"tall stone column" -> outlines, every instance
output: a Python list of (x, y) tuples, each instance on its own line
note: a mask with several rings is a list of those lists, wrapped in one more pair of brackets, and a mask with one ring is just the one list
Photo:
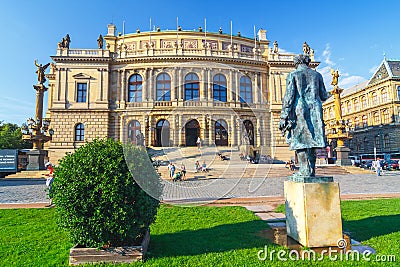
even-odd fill
[(237, 69), (235, 72), (235, 85), (236, 95), (235, 100), (236, 102), (240, 103), (240, 87), (239, 72)]
[(148, 70), (147, 68), (142, 71), (143, 80), (142, 83), (142, 102), (148, 101), (148, 83), (147, 78), (148, 80), (148, 76), (147, 74)]
[(202, 68), (202, 72), (201, 77), (199, 83), (199, 84), (201, 87), (200, 99), (203, 100), (207, 99), (207, 81), (206, 76), (207, 68)]
[(120, 70), (121, 78), (121, 85), (120, 89), (121, 91), (120, 95), (121, 97), (120, 104), (120, 108), (124, 109), (125, 108), (126, 96), (126, 87), (125, 89), (126, 83), (126, 71), (124, 70)]
[(177, 130), (179, 135), (178, 136), (178, 146), (182, 146), (183, 145), (182, 140), (182, 133), (183, 135), (182, 130), (183, 127), (182, 122), (182, 115), (178, 115), (178, 126), (179, 128)]
[(213, 102), (213, 98), (212, 85), (211, 68), (208, 68), (207, 71), (207, 80), (208, 84), (207, 93), (207, 100), (211, 102)]
[(152, 102), (154, 98), (153, 96), (154, 96), (155, 89), (154, 82), (154, 78), (153, 76), (154, 70), (155, 69), (151, 68), (149, 70), (148, 82), (149, 80), (148, 93), (148, 97), (150, 102)]
[(233, 115), (231, 115), (230, 130), (229, 137), (231, 146), (235, 146), (238, 145), (237, 142), (237, 133), (235, 116)]
[(179, 96), (179, 100), (182, 101), (184, 100), (183, 86), (182, 81), (182, 68), (178, 68), (178, 83), (177, 88)]
[(255, 104), (259, 104), (259, 94), (258, 77), (258, 73), (254, 73), (254, 102)]
[(153, 120), (151, 115), (149, 115), (148, 118), (148, 124), (149, 126), (147, 140), (147, 144), (148, 146), (152, 146), (153, 145), (152, 140), (152, 136), (154, 129), (152, 120)]
[(234, 91), (235, 93), (233, 82), (233, 70), (229, 70), (229, 83), (227, 95), (227, 102), (233, 102), (234, 100)]
[(213, 116), (209, 115), (208, 120), (208, 145), (210, 145), (210, 146), (214, 145), (215, 141), (214, 135), (215, 129), (214, 127), (215, 123), (213, 123), (212, 117)]
[(260, 146), (262, 145), (261, 142), (261, 121), (260, 117), (257, 117), (256, 120), (256, 130), (255, 128), (256, 134), (256, 146)]

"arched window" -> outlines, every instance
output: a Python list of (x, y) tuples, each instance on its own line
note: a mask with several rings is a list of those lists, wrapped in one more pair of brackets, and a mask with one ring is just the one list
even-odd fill
[(75, 141), (84, 141), (84, 124), (82, 123), (78, 123), (75, 127)]
[(341, 109), (343, 114), (347, 113), (346, 110), (344, 103), (341, 104)]
[(157, 101), (171, 101), (171, 80), (170, 76), (166, 73), (162, 73), (158, 75), (156, 81), (156, 97)]
[(390, 123), (391, 121), (390, 122), (390, 117), (388, 109), (385, 109), (385, 111), (384, 109), (382, 113), (383, 117), (383, 123)]
[(352, 103), (353, 102), (349, 101), (347, 103), (347, 109), (348, 113), (351, 113), (353, 111), (352, 108)]
[(379, 140), (380, 136), (379, 135), (375, 135), (377, 136), (374, 136), (374, 144), (376, 148), (380, 148), (380, 138)]
[(356, 130), (357, 129), (360, 127), (360, 118), (359, 117), (355, 117), (354, 122), (355, 126), (354, 124)]
[(245, 103), (251, 103), (252, 101), (252, 84), (250, 78), (246, 76), (244, 76), (240, 78), (240, 102)]
[(361, 99), (362, 105), (363, 108), (367, 108), (368, 106), (367, 99), (364, 95)]
[(129, 79), (128, 97), (128, 101), (131, 102), (141, 102), (142, 100), (142, 77), (138, 74), (133, 74)]
[(225, 76), (221, 74), (218, 74), (214, 76), (213, 81), (213, 96), (214, 100), (217, 100), (222, 102), (226, 102), (227, 100), (227, 89), (226, 87), (227, 85)]
[(128, 137), (131, 141), (132, 143), (137, 144), (137, 141), (139, 136), (141, 132), (141, 126), (138, 120), (132, 120), (128, 125)]
[(383, 89), (381, 92), (381, 99), (382, 103), (384, 103), (388, 101), (388, 94), (386, 89)]
[(388, 134), (385, 134), (384, 137), (384, 148), (390, 148), (390, 139)]
[(329, 112), (330, 118), (334, 118), (334, 114), (332, 106), (330, 109), (329, 107)]
[(359, 104), (359, 100), (356, 98), (354, 101), (354, 107), (355, 111), (358, 111), (360, 108)]
[(186, 75), (185, 80), (185, 86), (184, 84), (185, 92), (185, 100), (194, 100), (198, 101), (199, 99), (199, 80), (198, 76), (194, 73), (190, 73)]
[(400, 99), (400, 86), (398, 86), (397, 89), (397, 97), (399, 101)]
[(364, 144), (364, 150), (365, 152), (368, 151), (368, 138), (366, 137), (364, 137), (363, 144), (364, 142), (363, 146)]
[(364, 115), (362, 118), (363, 127), (367, 127), (368, 125), (368, 119), (367, 115)]
[(378, 112), (375, 112), (373, 116), (374, 118), (374, 124), (376, 125), (380, 124), (380, 117)]
[(378, 100), (377, 93), (375, 92), (373, 92), (371, 96), (372, 100), (372, 104), (374, 105), (378, 105)]

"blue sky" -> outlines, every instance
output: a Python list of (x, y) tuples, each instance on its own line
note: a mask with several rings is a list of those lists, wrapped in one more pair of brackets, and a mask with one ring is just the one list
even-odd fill
[(22, 124), (28, 118), (34, 116), (35, 104), (35, 92), (32, 86), (36, 81), (34, 59), (42, 63), (51, 62), (50, 56), (56, 54), (57, 44), (68, 32), (71, 37), (71, 48), (96, 48), (96, 40), (99, 34), (107, 35), (107, 24), (113, 22), (121, 33), (123, 21), (125, 21), (125, 32), (130, 33), (139, 28), (143, 31), (149, 30), (149, 18), (162, 29), (176, 29), (176, 17), (184, 30), (195, 29), (204, 24), (204, 18), (207, 18), (207, 31), (217, 32), (220, 26), (229, 34), (232, 19), (234, 33), (241, 32), (242, 36), (253, 37), (253, 27), (267, 29), (267, 38), (272, 42), (276, 39), (281, 50), (294, 53), (302, 53), (302, 44), (305, 40), (315, 51), (315, 56), (321, 63), (318, 69), (327, 78), (325, 82), (330, 89), (329, 66), (339, 70), (342, 75), (339, 80), (339, 87), (346, 88), (370, 78), (375, 69), (381, 63), (384, 54), (390, 59), (400, 59), (399, 20), (400, 1), (390, 0), (380, 2), (372, 1), (313, 1), (309, 0), (297, 1), (237, 1), (233, 0), (227, 1), (124, 1), (120, 0), (108, 1), (2, 1), (0, 11), (0, 50), (2, 54), (0, 68), (1, 77), (0, 90), (0, 121)]

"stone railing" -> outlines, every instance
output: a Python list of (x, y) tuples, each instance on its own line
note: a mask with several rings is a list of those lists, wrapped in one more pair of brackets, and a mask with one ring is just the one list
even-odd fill
[(112, 53), (108, 50), (94, 49), (65, 49), (61, 48), (57, 50), (57, 56), (74, 57), (108, 57), (113, 56), (118, 59), (132, 58), (141, 57), (149, 57), (172, 56), (197, 56), (201, 57), (205, 56), (209, 57), (230, 58), (251, 60), (258, 61), (265, 61), (261, 55), (259, 49), (255, 52), (251, 53), (247, 52), (242, 52), (238, 50), (225, 50), (201, 49), (195, 48), (191, 49), (187, 48), (172, 48), (152, 49), (154, 48), (147, 49), (143, 49), (127, 50), (123, 49), (118, 50), (114, 53)]

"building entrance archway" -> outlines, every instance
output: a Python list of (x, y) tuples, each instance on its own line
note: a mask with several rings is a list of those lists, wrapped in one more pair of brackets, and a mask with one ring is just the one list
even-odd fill
[(220, 146), (228, 146), (228, 128), (227, 124), (225, 120), (217, 120), (215, 123), (215, 136), (214, 141), (215, 139), (215, 145)]
[(156, 125), (156, 135), (155, 146), (160, 147), (169, 147), (170, 145), (170, 125), (168, 121), (169, 120), (167, 120), (162, 119), (158, 121)]
[(244, 132), (246, 135), (248, 139), (249, 144), (254, 146), (254, 128), (253, 124), (250, 120), (247, 120), (243, 121)]
[(196, 143), (197, 139), (200, 135), (200, 127), (199, 122), (195, 119), (193, 119), (186, 123), (185, 128), (185, 134), (186, 146), (194, 146), (198, 145)]

